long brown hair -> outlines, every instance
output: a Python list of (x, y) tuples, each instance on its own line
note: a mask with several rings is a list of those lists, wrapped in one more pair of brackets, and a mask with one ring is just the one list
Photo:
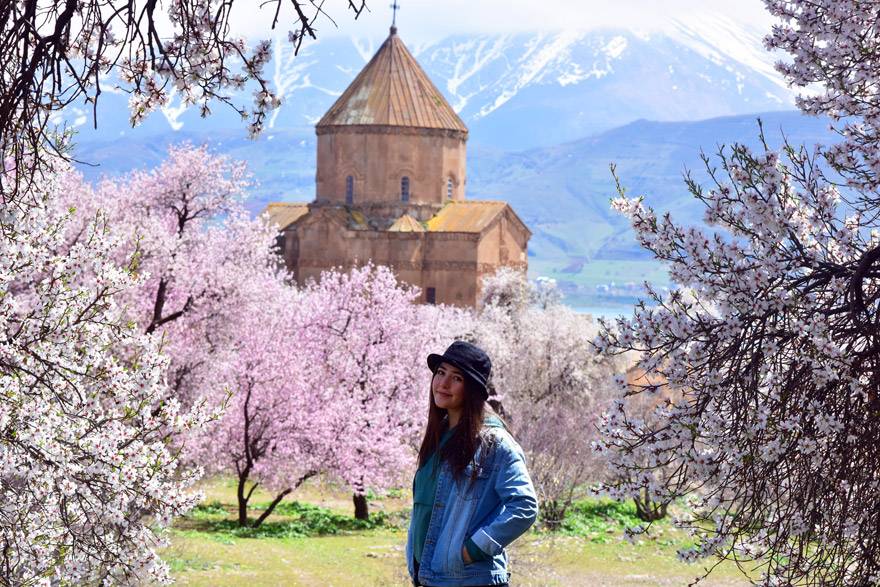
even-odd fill
[[(461, 479), (465, 469), (473, 460), (480, 443), (480, 432), (482, 428), (486, 404), (479, 388), (470, 379), (465, 378), (465, 387), (464, 402), (461, 417), (453, 435), (444, 445), (440, 453), (440, 460), (448, 461), (455, 480)], [(429, 406), (428, 421), (424, 437), (419, 450), (419, 467), (423, 466), (438, 449), (445, 426), (446, 410), (438, 407), (434, 401), (432, 376), (432, 384), (429, 396)]]

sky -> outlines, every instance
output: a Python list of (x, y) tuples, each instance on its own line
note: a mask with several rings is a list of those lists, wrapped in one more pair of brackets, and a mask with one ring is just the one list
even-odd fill
[[(401, 35), (414, 42), (427, 42), (457, 33), (507, 33), (569, 29), (588, 30), (598, 28), (625, 28), (649, 32), (666, 28), (677, 19), (725, 18), (768, 31), (772, 21), (760, 0), (538, 0), (396, 0), (400, 6), (397, 22)], [(391, 21), (391, 0), (367, 0), (367, 8), (356, 21), (347, 6), (349, 0), (324, 0), (324, 9), (337, 25), (324, 17), (317, 23), (318, 35), (333, 36), (381, 37), (386, 35)], [(264, 37), (275, 6), (255, 10), (262, 0), (246, 0), (237, 4), (233, 27), (235, 31), (250, 38)], [(286, 36), (286, 26), (280, 32)]]

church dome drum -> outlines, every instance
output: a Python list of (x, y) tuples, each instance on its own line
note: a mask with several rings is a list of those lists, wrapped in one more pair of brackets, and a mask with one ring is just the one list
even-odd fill
[(368, 208), (405, 207), (411, 209), (426, 208), (424, 214), (415, 214), (427, 217), (447, 200), (464, 199), (467, 127), (434, 85), (392, 28), (391, 33), (369, 62), (317, 124), (316, 131), (318, 137), (316, 203), (339, 204)]

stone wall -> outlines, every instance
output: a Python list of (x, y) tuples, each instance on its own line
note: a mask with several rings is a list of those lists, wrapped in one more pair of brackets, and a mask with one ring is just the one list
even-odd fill
[(319, 129), (317, 152), (316, 203), (346, 203), (346, 178), (351, 175), (354, 180), (353, 204), (357, 206), (401, 202), (401, 178), (407, 176), (410, 182), (410, 202), (440, 205), (447, 199), (447, 179), (453, 179), (452, 200), (464, 199), (466, 175), (466, 138), (462, 132), (421, 129), (402, 129), (397, 127), (346, 126)]
[(479, 296), (481, 279), (503, 265), (526, 268), (526, 249), (528, 234), (524, 227), (504, 213), (482, 233), (442, 232), (397, 232), (366, 230), (351, 230), (335, 220), (339, 211), (329, 207), (315, 210), (286, 231), (284, 245), (286, 265), (294, 274), (299, 285), (319, 277), (321, 272), (337, 267), (347, 270), (372, 260), (375, 264), (391, 266), (400, 280), (421, 288), (421, 302), (428, 302), (428, 288), (434, 289), (434, 302), (467, 307), (474, 306)]

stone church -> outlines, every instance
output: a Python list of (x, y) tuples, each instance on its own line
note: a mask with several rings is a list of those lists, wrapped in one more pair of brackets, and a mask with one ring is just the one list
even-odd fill
[(481, 279), (501, 266), (527, 268), (527, 245), (531, 232), (508, 204), (502, 201), (465, 199), (467, 127), (429, 79), (392, 27), (388, 39), (316, 126), (317, 142), (316, 198), (310, 203), (270, 203), (265, 211), (280, 230), (279, 242), (287, 266), (300, 284), (333, 267), (349, 268), (368, 262), (391, 266), (399, 279), (422, 289), (422, 302), (474, 306), (478, 298)]

